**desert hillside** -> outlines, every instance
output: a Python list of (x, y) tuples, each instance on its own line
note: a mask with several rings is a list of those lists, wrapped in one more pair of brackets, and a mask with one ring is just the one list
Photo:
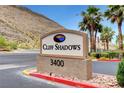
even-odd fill
[(39, 46), (39, 41), (40, 35), (42, 35), (48, 32), (59, 29), (63, 29), (63, 27), (57, 23), (50, 19), (42, 15), (35, 13), (28, 9), (23, 7), (17, 6), (0, 6), (0, 35), (4, 36), (7, 40), (11, 41), (15, 41), (19, 44), (18, 45), (22, 46), (26, 46), (32, 48), (38, 48)]

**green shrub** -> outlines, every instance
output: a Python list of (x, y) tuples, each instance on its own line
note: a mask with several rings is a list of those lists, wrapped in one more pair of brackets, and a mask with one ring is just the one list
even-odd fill
[(91, 53), (90, 54), (91, 57), (96, 57), (96, 52), (93, 52)]
[(17, 49), (17, 43), (13, 41), (13, 42), (8, 41), (2, 36), (0, 36), (0, 48), (1, 48), (8, 51), (15, 49)]
[(15, 49), (14, 50), (17, 49), (17, 43), (15, 42), (11, 42), (9, 43), (10, 49), (13, 49), (11, 50)]
[(119, 56), (119, 52), (108, 52), (109, 54), (109, 58), (112, 58), (110, 59), (114, 58), (118, 58)]
[(121, 60), (123, 61), (119, 63), (118, 66), (117, 75), (116, 76), (118, 84), (122, 87), (124, 87), (124, 60)]
[(100, 57), (99, 61), (100, 60), (109, 60), (109, 58), (104, 57)]
[(106, 52), (101, 52), (101, 57), (109, 58), (109, 54)]
[(121, 51), (114, 51), (116, 52), (113, 51), (111, 52), (93, 52), (89, 54), (89, 56), (97, 58), (99, 58), (103, 57), (111, 59), (115, 58), (119, 58), (120, 53), (122, 53), (123, 59), (124, 57), (124, 52), (123, 51), (119, 52)]
[(0, 47), (3, 47), (7, 45), (6, 39), (2, 36), (0, 36)]
[(108, 58), (109, 56), (110, 55), (106, 52), (94, 52), (89, 55), (92, 57), (98, 58), (103, 57)]
[(101, 54), (100, 53), (96, 53), (96, 57), (98, 60), (101, 56)]

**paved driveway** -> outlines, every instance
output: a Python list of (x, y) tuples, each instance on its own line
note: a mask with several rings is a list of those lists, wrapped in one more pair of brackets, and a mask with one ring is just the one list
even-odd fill
[[(65, 87), (65, 88), (67, 87), (71, 87), (65, 85), (52, 82), (51, 82), (44, 80), (32, 77), (26, 76), (21, 73), (21, 71), (27, 68), (34, 66), (36, 66), (36, 57), (38, 53), (34, 53), (34, 52), (32, 53), (16, 53), (0, 54), (0, 88), (26, 88), (24, 87), (31, 88), (36, 88), (34, 87), (41, 88), (55, 88), (62, 87), (60, 88)], [(93, 62), (93, 72), (98, 73), (113, 75), (117, 74), (116, 73), (118, 63), (106, 62)]]
[(93, 62), (93, 72), (98, 73), (112, 75), (116, 75), (117, 70), (118, 66), (118, 62)]
[(23, 71), (25, 69), (29, 68), (33, 66), (36, 66), (36, 58), (37, 54), (33, 53), (10, 53), (6, 54), (0, 54), (0, 88), (63, 88), (72, 87), (70, 86), (69, 86), (57, 83), (51, 82), (46, 80), (40, 79), (33, 77), (23, 75), (21, 71)]

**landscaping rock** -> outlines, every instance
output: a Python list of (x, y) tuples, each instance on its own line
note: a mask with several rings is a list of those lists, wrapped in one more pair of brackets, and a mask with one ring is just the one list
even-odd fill
[[(82, 82), (87, 83), (98, 86), (106, 88), (121, 88), (118, 84), (115, 76), (103, 74), (93, 73), (93, 78), (89, 80), (81, 80), (75, 77), (71, 77), (70, 75), (70, 77), (66, 77), (62, 75), (58, 74), (60, 75), (53, 73), (52, 72), (51, 76), (65, 79), (74, 81), (78, 82)], [(50, 77), (50, 73), (44, 73), (45, 75), (49, 75)]]

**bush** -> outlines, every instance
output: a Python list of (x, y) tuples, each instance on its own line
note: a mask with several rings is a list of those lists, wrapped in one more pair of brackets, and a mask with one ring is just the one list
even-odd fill
[(0, 36), (0, 47), (2, 47), (2, 48), (7, 45), (6, 40), (3, 36)]
[(96, 53), (94, 52), (88, 54), (92, 57), (96, 57)]
[(109, 58), (109, 54), (106, 52), (101, 52), (101, 57)]
[(98, 60), (101, 56), (101, 54), (100, 53), (96, 53), (96, 57)]
[(124, 87), (124, 60), (121, 60), (123, 61), (119, 63), (118, 66), (117, 75), (116, 76), (118, 84), (122, 87)]
[(10, 49), (15, 49), (13, 50), (17, 49), (17, 43), (15, 42), (11, 42), (9, 43)]
[(94, 52), (90, 54), (92, 58), (93, 57), (98, 58), (98, 59), (102, 57), (109, 58), (109, 54), (106, 52)]
[(92, 57), (99, 58), (103, 57), (111, 59), (115, 58), (119, 58), (120, 53), (122, 53), (123, 58), (124, 56), (124, 52), (122, 51), (123, 52), (118, 51), (114, 52), (115, 51), (111, 52), (95, 52), (88, 54)]
[(99, 60), (103, 61), (101, 60), (105, 61), (110, 59), (105, 57), (104, 57), (101, 57)]
[(0, 36), (0, 48), (2, 48), (4, 50), (9, 51), (15, 49), (17, 49), (17, 43), (13, 41), (14, 42), (10, 42), (6, 40), (3, 36)]
[(96, 58), (100, 58), (101, 56), (102, 55), (98, 52), (94, 52), (90, 53), (90, 56)]
[(113, 59), (114, 58), (118, 58), (119, 56), (119, 52), (108, 52), (109, 54), (109, 58)]

